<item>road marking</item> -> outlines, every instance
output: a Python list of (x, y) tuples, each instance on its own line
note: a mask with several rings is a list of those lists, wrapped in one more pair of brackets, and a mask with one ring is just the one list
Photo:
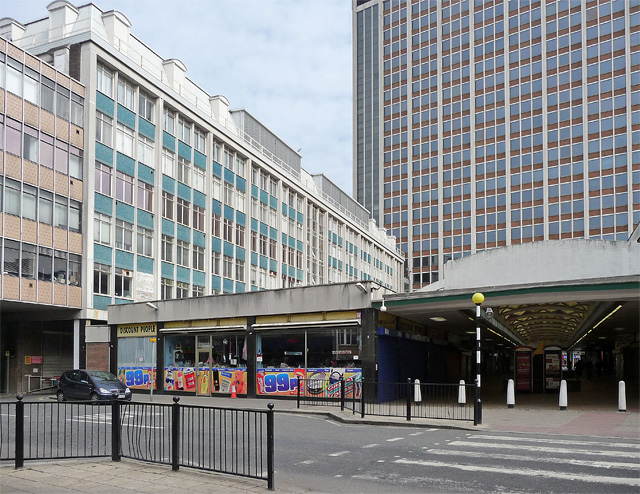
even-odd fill
[(509, 449), (524, 450), (530, 452), (534, 451), (538, 452), (553, 453), (557, 453), (580, 454), (592, 456), (608, 456), (630, 458), (640, 458), (640, 453), (619, 451), (595, 450), (580, 449), (560, 448), (524, 445), (497, 444), (493, 443), (479, 443), (467, 441), (454, 441), (448, 444), (454, 446), (469, 446), (482, 448)]
[(335, 478), (339, 478), (343, 476), (340, 474), (334, 476)]
[(316, 463), (316, 460), (306, 460), (299, 462), (299, 464), (303, 464), (307, 465), (311, 464)]
[(328, 455), (328, 456), (337, 457), (345, 455), (350, 453), (350, 451), (342, 451), (334, 453)]
[(601, 483), (634, 486), (640, 486), (640, 479), (636, 478), (625, 478), (587, 475), (581, 473), (577, 474), (572, 474), (561, 472), (556, 472), (545, 470), (502, 468), (491, 467), (484, 465), (463, 465), (434, 461), (430, 461), (399, 459), (394, 463), (432, 467), (452, 468), (459, 470), (478, 472), (539, 477), (559, 479), (573, 481), (579, 481), (591, 483)]
[(411, 433), (408, 435), (413, 436), (418, 436), (423, 434), (425, 432), (421, 431), (419, 432)]
[(509, 437), (485, 435), (472, 435), (468, 438), (494, 441), (497, 440), (503, 441), (524, 442), (550, 443), (555, 444), (591, 446), (599, 445), (602, 446), (627, 448), (640, 449), (640, 444), (632, 443), (619, 443), (595, 441), (560, 440), (556, 439), (550, 439), (519, 437)]
[[(613, 468), (626, 469), (637, 471), (638, 467), (637, 463), (612, 462), (594, 461), (574, 459), (566, 459), (562, 458), (562, 463), (575, 465), (609, 469)], [(491, 454), (489, 458), (512, 461), (525, 461), (549, 463), (558, 463), (558, 458), (538, 457), (525, 456), (501, 454)], [(434, 455), (454, 456), (458, 457), (462, 456), (476, 458), (487, 458), (487, 453), (482, 452), (461, 451), (457, 449), (454, 453), (450, 450), (427, 449), (427, 453)]]
[(375, 443), (372, 444), (361, 446), (361, 449), (373, 448), (374, 447), (379, 446), (379, 444)]
[(388, 442), (393, 442), (405, 439), (402, 437), (395, 437), (397, 438), (392, 438), (385, 440)]

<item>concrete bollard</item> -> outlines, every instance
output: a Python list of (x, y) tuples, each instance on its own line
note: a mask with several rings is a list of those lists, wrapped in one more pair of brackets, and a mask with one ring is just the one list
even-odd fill
[(560, 384), (559, 401), (560, 410), (564, 410), (563, 411), (567, 409), (567, 385), (566, 380), (562, 380)]
[(414, 382), (414, 400), (417, 404), (421, 402), (421, 390), (420, 381), (421, 380), (417, 379)]
[(507, 388), (507, 404), (509, 409), (510, 409), (514, 408), (515, 404), (515, 398), (514, 383), (513, 379), (509, 379), (508, 381)]
[(460, 407), (464, 407), (466, 403), (466, 389), (465, 382), (464, 380), (460, 380), (459, 385), (458, 402)]
[(626, 391), (625, 382), (623, 381), (619, 381), (619, 391), (618, 404), (619, 412), (626, 412)]

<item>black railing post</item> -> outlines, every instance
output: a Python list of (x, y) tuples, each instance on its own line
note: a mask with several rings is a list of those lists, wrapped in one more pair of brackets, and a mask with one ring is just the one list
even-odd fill
[(171, 451), (172, 471), (178, 471), (179, 467), (179, 439), (180, 435), (179, 431), (180, 423), (180, 407), (179, 403), (180, 397), (174, 395), (173, 399), (172, 412), (171, 447)]
[(300, 382), (300, 378), (298, 378), (297, 393), (297, 407), (299, 410), (300, 406), (300, 394), (301, 392), (300, 387), (301, 389)]
[(411, 421), (411, 380), (409, 377), (407, 380), (407, 386), (406, 411), (406, 415), (407, 421)]
[(365, 415), (365, 381), (364, 376), (362, 380), (361, 400), (361, 418), (364, 419)]
[(474, 426), (478, 426), (478, 400), (476, 399), (478, 395), (478, 383), (476, 378), (474, 386), (474, 397), (475, 395), (474, 402)]
[(18, 401), (16, 403), (16, 416), (15, 447), (15, 469), (22, 468), (24, 463), (24, 409), (23, 396), (19, 393), (16, 397)]
[(267, 422), (267, 460), (268, 490), (274, 490), (274, 411), (273, 413), (274, 403), (268, 403)]
[(120, 402), (114, 399), (112, 402), (112, 421), (111, 425), (112, 429), (112, 461), (117, 462), (121, 461), (121, 437)]
[(345, 381), (343, 377), (340, 377), (340, 396), (341, 412), (343, 412), (345, 407)]

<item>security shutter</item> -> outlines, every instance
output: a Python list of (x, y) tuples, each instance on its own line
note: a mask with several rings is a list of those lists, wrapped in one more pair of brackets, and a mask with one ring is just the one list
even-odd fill
[(43, 377), (49, 377), (60, 376), (63, 372), (73, 368), (73, 333), (65, 333), (43, 332), (42, 337), (43, 358), (42, 373)]

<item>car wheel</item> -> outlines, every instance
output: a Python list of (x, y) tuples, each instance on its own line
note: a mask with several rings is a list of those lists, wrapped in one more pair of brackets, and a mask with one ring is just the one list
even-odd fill
[(62, 391), (58, 391), (57, 394), (57, 400), (58, 402), (62, 402), (66, 401), (66, 400)]
[(94, 402), (94, 403), (99, 401), (99, 397), (97, 393), (93, 392), (90, 397), (91, 401)]

